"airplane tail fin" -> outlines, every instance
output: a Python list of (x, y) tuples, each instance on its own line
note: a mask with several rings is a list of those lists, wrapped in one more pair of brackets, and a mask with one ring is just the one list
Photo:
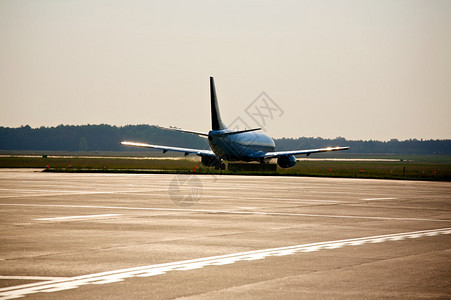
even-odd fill
[(226, 127), (222, 121), (220, 115), (215, 88), (214, 80), (213, 77), (210, 77), (210, 84), (211, 104), (211, 110), (212, 126), (212, 130), (217, 130), (226, 129)]

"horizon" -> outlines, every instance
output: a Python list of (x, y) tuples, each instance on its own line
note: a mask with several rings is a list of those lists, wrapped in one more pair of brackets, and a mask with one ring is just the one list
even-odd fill
[[(318, 139), (331, 140), (344, 139), (347, 141), (357, 141), (366, 142), (370, 141), (383, 142), (399, 141), (397, 142), (412, 141), (421, 141), (419, 142), (428, 141), (446, 141), (451, 140), (446, 138), (440, 139), (409, 138), (405, 139), (391, 138), (386, 140), (370, 139), (359, 139), (347, 138), (342, 136), (332, 137), (310, 136), (288, 137), (282, 136), (284, 137), (270, 137), (275, 140), (286, 139), (304, 139), (302, 138), (311, 139)], [(61, 126), (75, 126), (73, 127), (80, 126), (100, 126), (104, 125), (105, 126), (116, 127), (120, 128), (128, 126), (148, 126), (155, 127), (159, 128), (163, 130), (168, 130), (157, 125), (149, 124), (137, 124), (115, 125), (102, 123), (100, 124), (80, 124), (76, 125), (70, 124), (61, 124), (54, 126), (44, 126), (34, 127), (30, 125), (22, 125), (15, 127), (11, 127), (0, 125), (0, 128), (19, 129), (29, 126), (32, 130), (45, 128), (48, 129), (55, 128)], [(188, 135), (190, 134), (186, 133)]]

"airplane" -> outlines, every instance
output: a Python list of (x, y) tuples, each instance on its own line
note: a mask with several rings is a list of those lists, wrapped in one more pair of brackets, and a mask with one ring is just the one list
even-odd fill
[(204, 166), (224, 169), (225, 165), (222, 161), (243, 161), (247, 162), (256, 161), (263, 164), (268, 163), (271, 159), (276, 158), (278, 166), (282, 168), (289, 168), (295, 166), (296, 162), (296, 155), (309, 155), (313, 153), (347, 150), (350, 147), (332, 147), (317, 149), (282, 151), (275, 151), (275, 144), (273, 139), (267, 135), (261, 132), (256, 132), (262, 128), (257, 128), (241, 130), (232, 130), (227, 128), (222, 121), (219, 110), (214, 81), (213, 77), (210, 77), (211, 118), (212, 128), (208, 133), (174, 128), (162, 128), (165, 129), (188, 133), (207, 137), (210, 146), (210, 150), (206, 150), (187, 148), (167, 146), (149, 144), (126, 141), (121, 142), (122, 145), (159, 149), (165, 153), (168, 151), (182, 152), (186, 155), (190, 154), (195, 154), (201, 157), (201, 161)]

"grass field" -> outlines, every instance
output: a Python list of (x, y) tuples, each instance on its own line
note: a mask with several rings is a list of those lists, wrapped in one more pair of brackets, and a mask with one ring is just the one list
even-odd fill
[(373, 178), (409, 179), (432, 180), (451, 180), (451, 164), (447, 163), (412, 161), (343, 161), (305, 161), (303, 162), (298, 162), (294, 168), (290, 169), (280, 170), (280, 174), (297, 174), (302, 173), (303, 175), (316, 176)]
[(149, 158), (119, 157), (96, 157), (90, 156), (86, 157), (80, 156), (50, 156), (46, 157), (38, 156), (11, 156), (7, 157), (3, 156), (0, 159), (0, 167), (5, 168), (60, 168), (83, 169), (146, 169), (169, 170), (188, 170), (196, 167), (200, 162), (197, 158), (159, 158), (155, 157)]
[(200, 163), (199, 157), (121, 157), (89, 156), (49, 156), (45, 157), (36, 155), (1, 155), (0, 160), (0, 168), (41, 168), (48, 171), (71, 172), (154, 172), (177, 173), (220, 174), (284, 175), (289, 176), (314, 176), (337, 177), (364, 178), (405, 179), (451, 181), (451, 157), (443, 155), (405, 156), (401, 157), (392, 155), (349, 155), (344, 159), (336, 158), (328, 159), (324, 157), (316, 159), (300, 159), (295, 167), (287, 169), (277, 168), (277, 172), (253, 172), (247, 171), (233, 172), (225, 170), (221, 171), (205, 167)]

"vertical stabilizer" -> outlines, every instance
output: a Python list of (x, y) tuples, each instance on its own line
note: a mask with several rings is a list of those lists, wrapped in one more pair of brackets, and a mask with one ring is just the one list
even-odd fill
[(211, 104), (211, 110), (212, 126), (212, 130), (218, 130), (225, 129), (226, 127), (223, 123), (220, 116), (216, 93), (215, 88), (215, 86), (213, 77), (210, 77), (210, 84)]

